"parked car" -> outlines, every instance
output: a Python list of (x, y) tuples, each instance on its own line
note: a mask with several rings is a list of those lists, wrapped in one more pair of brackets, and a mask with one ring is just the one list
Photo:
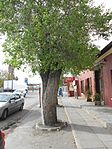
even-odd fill
[(15, 111), (22, 110), (23, 110), (24, 104), (24, 98), (22, 97), (18, 94), (16, 94), (8, 92), (2, 92), (4, 93), (0, 93), (0, 118), (4, 120), (5, 118), (6, 120), (7, 116), (15, 112)]
[(0, 131), (0, 149), (5, 149), (5, 135), (3, 131), (1, 129)]
[(26, 97), (27, 91), (24, 89), (17, 89), (12, 93), (17, 94), (19, 94), (21, 96)]

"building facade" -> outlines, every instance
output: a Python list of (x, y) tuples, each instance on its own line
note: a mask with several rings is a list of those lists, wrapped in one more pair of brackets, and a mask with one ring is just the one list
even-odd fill
[(74, 95), (74, 88), (73, 83), (74, 81), (77, 86), (77, 95), (79, 96), (80, 95), (79, 92), (79, 79), (78, 81), (77, 77), (73, 77), (75, 76), (71, 77), (64, 77), (63, 86), (64, 91), (66, 91), (68, 96), (71, 97), (75, 96)]
[(80, 96), (84, 96), (85, 97), (86, 96), (88, 89), (90, 92), (92, 97), (93, 95), (94, 97), (95, 92), (95, 88), (94, 77), (94, 71), (86, 70), (82, 72), (81, 72), (79, 76), (79, 88)]
[(99, 93), (101, 96), (101, 100), (105, 102), (103, 103), (108, 106), (112, 106), (112, 42), (111, 42), (101, 50), (99, 54), (97, 59), (94, 64), (94, 71), (86, 70), (80, 73), (79, 78), (79, 91), (81, 96), (86, 96), (87, 89), (88, 90), (90, 90), (92, 96), (94, 97), (95, 93)]
[(102, 49), (99, 55), (97, 60), (96, 60), (94, 69), (95, 77), (95, 92), (97, 92), (101, 94), (102, 99), (106, 105), (111, 106), (112, 106), (112, 42), (110, 42), (107, 46)]

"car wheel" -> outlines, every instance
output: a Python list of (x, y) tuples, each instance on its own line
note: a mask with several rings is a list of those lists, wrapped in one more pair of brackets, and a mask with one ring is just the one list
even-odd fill
[(24, 104), (21, 104), (19, 111), (22, 111), (23, 109)]
[(8, 110), (6, 108), (3, 112), (2, 116), (2, 120), (5, 120), (7, 118), (8, 114)]

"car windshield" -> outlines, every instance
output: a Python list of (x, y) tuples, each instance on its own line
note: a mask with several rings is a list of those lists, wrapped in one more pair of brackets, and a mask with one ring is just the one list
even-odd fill
[(0, 102), (7, 102), (9, 98), (10, 95), (6, 94), (0, 94)]

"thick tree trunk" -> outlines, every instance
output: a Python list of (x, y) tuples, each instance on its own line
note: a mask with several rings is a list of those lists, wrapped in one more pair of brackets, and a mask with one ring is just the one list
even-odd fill
[(43, 73), (40, 74), (42, 78), (43, 84), (43, 88), (42, 103), (41, 102), (42, 106), (42, 121), (43, 125), (53, 126), (53, 125), (57, 123), (57, 113), (56, 109), (57, 99), (57, 93), (59, 85), (60, 76), (61, 74), (61, 70), (54, 70), (56, 71)]
[[(49, 75), (49, 71), (43, 72), (45, 73), (41, 72), (40, 74), (42, 81), (42, 98), (43, 100), (43, 96), (45, 92), (47, 86)], [(41, 102), (42, 104), (42, 99)]]

